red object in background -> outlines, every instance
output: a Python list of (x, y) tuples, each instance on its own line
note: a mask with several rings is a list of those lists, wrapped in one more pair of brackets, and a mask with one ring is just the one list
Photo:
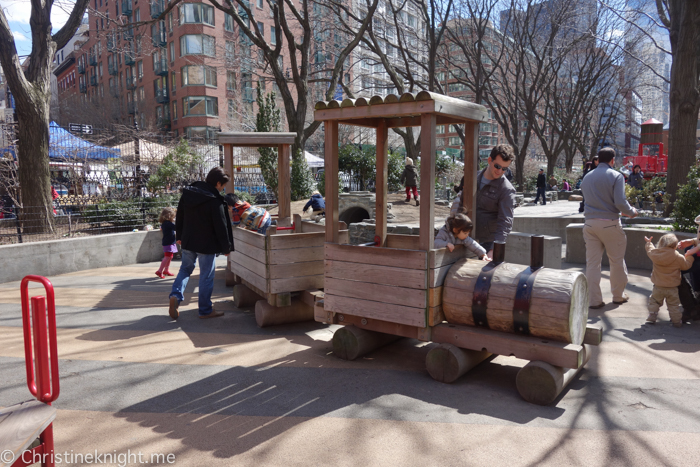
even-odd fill
[(640, 143), (638, 149), (638, 155), (625, 157), (623, 159), (625, 165), (630, 164), (640, 166), (645, 178), (650, 179), (657, 175), (665, 175), (668, 167), (668, 155), (664, 154), (663, 133), (663, 123), (652, 118), (641, 124)]
[[(33, 275), (29, 275), (24, 277), (21, 283), (21, 297), (27, 383), (30, 392), (40, 401), (49, 405), (58, 398), (60, 391), (57, 346), (54, 290), (50, 281), (45, 277)], [(51, 423), (40, 435), (40, 445), (25, 452), (27, 456), (22, 456), (14, 463), (12, 467), (22, 467), (32, 464), (27, 464), (22, 461), (23, 457), (33, 459), (34, 455), (43, 456), (42, 466), (53, 467), (54, 436)], [(46, 297), (40, 296), (31, 297), (31, 310), (28, 286), (29, 282), (37, 282), (43, 284), (46, 292)]]

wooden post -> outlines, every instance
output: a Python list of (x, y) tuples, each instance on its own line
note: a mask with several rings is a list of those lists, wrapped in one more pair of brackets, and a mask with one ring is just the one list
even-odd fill
[(332, 243), (339, 243), (339, 230), (338, 223), (339, 219), (338, 204), (338, 185), (339, 181), (338, 166), (338, 121), (324, 121), (325, 139), (325, 176), (326, 232), (325, 241)]
[(293, 299), (290, 306), (278, 307), (270, 305), (267, 301), (263, 300), (258, 301), (255, 305), (255, 313), (256, 323), (261, 327), (298, 322), (305, 321), (310, 321), (314, 319), (314, 308), (297, 299)]
[(349, 360), (353, 360), (370, 352), (378, 348), (401, 338), (401, 336), (366, 330), (352, 326), (344, 326), (337, 330), (333, 336), (333, 353), (341, 359)]
[(467, 122), (465, 125), (464, 165), (464, 185), (462, 195), (462, 206), (468, 210), (468, 214), (474, 225), (472, 233), (476, 232), (476, 214), (475, 216), (476, 204), (477, 178), (479, 157), (478, 148), (478, 132), (479, 124), (475, 122)]
[(253, 306), (255, 305), (257, 301), (264, 300), (266, 299), (261, 296), (243, 284), (239, 284), (234, 286), (233, 292), (234, 304), (237, 308), (241, 308)]
[(451, 383), (486, 359), (493, 354), (487, 351), (465, 350), (451, 344), (444, 343), (430, 350), (426, 357), (426, 366), (428, 371), (432, 378), (438, 381), (446, 383)]
[(383, 247), (386, 243), (387, 227), (387, 200), (388, 160), (387, 144), (388, 140), (388, 129), (385, 120), (382, 119), (376, 130), (376, 185), (375, 220), (375, 235), (380, 238), (379, 246)]
[(421, 114), (421, 153), (420, 176), (420, 223), (419, 250), (428, 250), (433, 249), (434, 239), (434, 202), (435, 180), (435, 157), (436, 147), (435, 143), (436, 127), (436, 118), (435, 114)]
[(291, 145), (284, 144), (278, 146), (278, 215), (278, 226), (287, 226), (291, 225), (291, 202), (290, 165)]
[(233, 193), (235, 185), (235, 176), (233, 164), (233, 146), (230, 144), (224, 144), (224, 169), (225, 173), (229, 174), (231, 178), (225, 186), (226, 193)]
[(565, 368), (540, 361), (531, 361), (519, 371), (516, 377), (516, 386), (518, 391), (523, 399), (531, 403), (539, 405), (547, 405), (553, 403), (562, 391), (574, 378), (583, 368), (590, 358), (590, 349), (584, 345), (583, 362), (579, 368), (573, 369)]

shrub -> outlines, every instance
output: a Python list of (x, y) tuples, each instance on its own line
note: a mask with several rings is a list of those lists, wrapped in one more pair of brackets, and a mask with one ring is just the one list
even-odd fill
[[(280, 131), (281, 125), (281, 113), (275, 102), (275, 92), (270, 92), (263, 97), (260, 86), (257, 89), (257, 97), (258, 113), (256, 116), (256, 132), (276, 132)], [(258, 163), (265, 183), (274, 194), (278, 199), (278, 182), (277, 159), (277, 151), (272, 148), (264, 148), (260, 147), (258, 151), (260, 155)]]
[(677, 192), (677, 196), (671, 216), (673, 220), (673, 226), (675, 230), (686, 232), (696, 232), (698, 227), (695, 223), (696, 216), (700, 215), (700, 192), (697, 187), (697, 181), (700, 176), (700, 166), (696, 165), (691, 167), (687, 178), (689, 183), (680, 186)]
[(291, 200), (295, 201), (309, 198), (316, 187), (316, 183), (301, 150), (297, 154), (292, 160), (291, 165)]
[(177, 182), (187, 180), (193, 177), (196, 179), (200, 178), (204, 162), (204, 158), (191, 149), (186, 139), (181, 139), (176, 147), (171, 150), (163, 159), (162, 163), (158, 167), (155, 173), (151, 174), (146, 185), (150, 191), (158, 191)]

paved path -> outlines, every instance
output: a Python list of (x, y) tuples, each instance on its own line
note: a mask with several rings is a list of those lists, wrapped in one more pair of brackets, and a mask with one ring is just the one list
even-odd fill
[[(524, 403), (515, 389), (515, 375), (525, 361), (501, 356), (481, 365), (452, 385), (437, 383), (425, 372), (424, 359), (432, 345), (404, 339), (351, 363), (332, 356), (330, 340), (334, 329), (314, 322), (263, 329), (257, 328), (251, 309), (238, 310), (229, 302), (231, 290), (223, 287), (223, 269), (218, 268), (215, 298), (225, 310), (225, 317), (200, 321), (190, 292), (183, 306), (180, 320), (169, 320), (166, 303), (171, 281), (155, 278), (156, 263), (85, 271), (51, 278), (56, 287), (61, 386), (55, 430), (57, 452), (173, 454), (179, 466), (498, 466), (582, 465), (589, 466), (695, 466), (700, 464), (700, 322), (677, 329), (670, 327), (665, 310), (658, 325), (644, 325), (646, 296), (651, 288), (646, 271), (631, 271), (630, 303), (592, 312), (589, 321), (602, 323), (606, 332), (602, 346), (594, 349), (588, 367), (550, 408)], [(0, 407), (31, 398), (26, 388), (18, 284), (0, 284)], [(196, 276), (188, 289), (194, 291)]]

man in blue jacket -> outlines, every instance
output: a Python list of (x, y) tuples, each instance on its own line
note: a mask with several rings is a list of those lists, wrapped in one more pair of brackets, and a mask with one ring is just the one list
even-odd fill
[(546, 178), (543, 169), (540, 169), (537, 178), (536, 186), (537, 190), (537, 195), (534, 202), (536, 205), (541, 195), (542, 199), (542, 204), (546, 206), (546, 195), (545, 191), (546, 187)]
[(212, 318), (222, 316), (223, 312), (214, 310), (211, 299), (215, 270), (215, 259), (218, 254), (228, 255), (234, 249), (231, 222), (225, 200), (220, 193), (230, 178), (221, 167), (215, 167), (208, 174), (205, 181), (198, 181), (183, 189), (176, 216), (176, 240), (182, 247), (182, 262), (169, 297), (169, 313), (172, 319), (177, 319), (179, 315), (178, 309), (180, 302), (184, 300), (184, 291), (198, 259), (200, 271), (198, 301), (200, 318)]
[(624, 176), (613, 169), (614, 165), (615, 151), (607, 146), (598, 152), (599, 163), (597, 169), (591, 171), (582, 179), (581, 186), (585, 203), (584, 210), (585, 222), (583, 232), (586, 249), (586, 275), (588, 283), (590, 309), (598, 309), (604, 306), (600, 284), (602, 254), (606, 251), (610, 265), (610, 282), (614, 304), (621, 304), (627, 302), (629, 298), (624, 292), (628, 279), (626, 265), (624, 259), (626, 250), (627, 240), (620, 221), (620, 215), (633, 218), (639, 214), (628, 202), (625, 196), (625, 183)]

